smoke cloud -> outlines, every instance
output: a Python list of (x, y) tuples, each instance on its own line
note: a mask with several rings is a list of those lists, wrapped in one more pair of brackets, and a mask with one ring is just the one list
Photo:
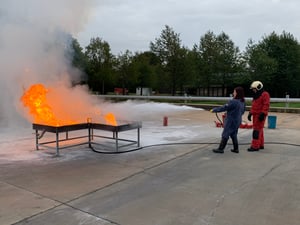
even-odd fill
[(0, 11), (0, 101), (0, 127), (13, 126), (13, 125), (28, 124), (22, 115), (22, 108), (20, 98), (26, 89), (36, 83), (42, 83), (46, 86), (59, 86), (70, 87), (70, 82), (75, 80), (79, 77), (80, 73), (71, 66), (65, 50), (70, 43), (72, 36), (74, 36), (83, 29), (89, 18), (95, 5), (95, 1), (91, 0), (53, 0), (49, 1), (31, 0), (22, 1), (16, 0), (1, 0)]

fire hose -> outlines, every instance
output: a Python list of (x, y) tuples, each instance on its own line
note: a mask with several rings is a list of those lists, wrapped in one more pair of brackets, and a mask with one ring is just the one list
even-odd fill
[(223, 122), (219, 117), (218, 113), (217, 112), (215, 113), (216, 117), (220, 123), (223, 128)]
[[(119, 154), (132, 152), (147, 148), (154, 147), (164, 146), (181, 145), (207, 145), (218, 144), (220, 143), (212, 142), (175, 142), (171, 143), (164, 143), (149, 145), (133, 149), (115, 152), (109, 152), (96, 150), (93, 146), (90, 146), (91, 150), (97, 153), (106, 154)], [(285, 145), (297, 147), (300, 147), (300, 144), (289, 143), (283, 142), (265, 142), (265, 144), (276, 145)], [(239, 145), (249, 145), (252, 143), (239, 143)], [(232, 144), (227, 144), (230, 145)]]

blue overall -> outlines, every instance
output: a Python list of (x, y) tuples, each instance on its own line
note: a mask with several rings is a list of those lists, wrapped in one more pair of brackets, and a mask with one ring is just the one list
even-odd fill
[(224, 128), (222, 134), (222, 138), (226, 140), (228, 140), (230, 136), (233, 140), (237, 140), (237, 135), (239, 127), (242, 121), (242, 115), (244, 114), (245, 110), (245, 102), (241, 102), (240, 99), (232, 99), (226, 104), (222, 106), (214, 108), (212, 111), (215, 112), (227, 112), (226, 115), (224, 123)]

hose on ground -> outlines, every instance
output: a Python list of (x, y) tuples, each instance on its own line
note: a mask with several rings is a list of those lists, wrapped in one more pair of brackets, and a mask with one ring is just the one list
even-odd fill
[[(128, 150), (118, 151), (113, 151), (115, 152), (96, 150), (92, 145), (88, 146), (92, 149), (91, 150), (97, 153), (106, 154), (119, 154), (132, 152), (147, 148), (154, 147), (164, 146), (181, 145), (205, 145), (218, 144), (220, 143), (212, 142), (181, 142), (183, 143), (178, 142), (175, 142), (171, 143), (166, 143), (154, 144), (136, 148)], [(297, 147), (300, 147), (300, 144), (289, 143), (285, 142), (265, 142), (265, 144), (274, 145), (285, 145)], [(239, 143), (239, 145), (249, 145), (252, 143)]]

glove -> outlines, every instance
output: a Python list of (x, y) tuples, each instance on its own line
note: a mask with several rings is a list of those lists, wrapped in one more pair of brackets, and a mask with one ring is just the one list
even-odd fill
[(248, 117), (247, 117), (250, 122), (251, 120), (252, 114), (249, 112)]
[(265, 115), (262, 111), (259, 115), (259, 121), (263, 121), (265, 117)]

